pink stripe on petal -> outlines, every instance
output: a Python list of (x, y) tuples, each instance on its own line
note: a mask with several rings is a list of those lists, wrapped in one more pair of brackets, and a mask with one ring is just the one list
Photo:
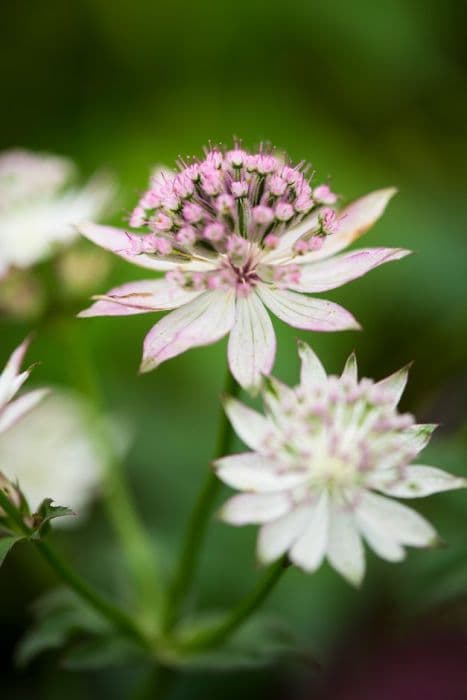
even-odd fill
[(110, 316), (126, 316), (147, 313), (154, 310), (149, 309), (126, 306), (107, 299), (100, 299), (88, 308), (76, 314), (80, 318), (84, 318)]
[(215, 342), (227, 334), (232, 328), (235, 317), (235, 291), (216, 290), (203, 293), (194, 300), (167, 315), (150, 330), (145, 339), (141, 372), (146, 372), (155, 368), (163, 362), (193, 347), (207, 345)]
[(352, 315), (342, 307), (330, 301), (308, 297), (292, 291), (276, 289), (260, 283), (257, 288), (260, 296), (266, 306), (279, 318), (290, 326), (301, 329), (325, 332), (348, 330), (359, 330), (360, 326)]
[[(387, 248), (369, 248), (354, 251), (320, 262), (300, 265), (299, 282), (287, 285), (291, 289), (302, 292), (320, 292), (330, 290), (341, 286), (364, 275), (371, 270), (383, 264), (400, 259), (410, 254), (410, 250)], [(300, 258), (297, 263), (300, 264)]]
[(275, 333), (269, 316), (262, 302), (257, 294), (253, 292), (246, 297), (239, 297), (236, 302), (236, 309), (235, 322), (230, 335), (228, 347), (228, 359), (230, 368), (234, 377), (243, 388), (251, 390), (258, 389), (263, 374), (268, 374), (274, 362), (276, 347)]
[(199, 296), (201, 292), (186, 289), (167, 279), (158, 279), (154, 280), (141, 280), (124, 284), (111, 290), (106, 295), (96, 296), (97, 302), (88, 309), (80, 313), (80, 317), (115, 315), (127, 315), (173, 309), (189, 302)]

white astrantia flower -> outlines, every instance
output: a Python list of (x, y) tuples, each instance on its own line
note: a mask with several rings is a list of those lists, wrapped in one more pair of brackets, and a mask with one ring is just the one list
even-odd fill
[(325, 332), (358, 329), (359, 325), (347, 310), (333, 302), (308, 295), (335, 289), (385, 263), (403, 258), (410, 252), (400, 248), (368, 248), (342, 253), (344, 249), (363, 234), (378, 220), (395, 191), (393, 187), (375, 191), (341, 209), (333, 210), (339, 197), (326, 185), (311, 187), (304, 163), (294, 167), (282, 157), (262, 149), (254, 154), (235, 146), (230, 152), (213, 147), (201, 161), (180, 162), (177, 173), (156, 173), (130, 217), (130, 231), (83, 222), (78, 228), (88, 239), (140, 267), (165, 273), (165, 279), (156, 278), (127, 283), (95, 297), (96, 302), (79, 316), (123, 316), (160, 311), (171, 311), (148, 331), (144, 344), (141, 371), (146, 372), (193, 347), (208, 345), (229, 334), (228, 361), (232, 374), (241, 386), (250, 390), (258, 388), (262, 375), (270, 372), (274, 362), (276, 338), (268, 310), (288, 325), (305, 330)]
[(437, 541), (436, 531), (420, 514), (389, 497), (414, 498), (467, 486), (467, 480), (454, 476), (434, 467), (411, 463), (428, 442), (436, 425), (416, 424), (412, 415), (398, 412), (397, 405), (406, 384), (408, 371), (406, 367), (377, 383), (365, 378), (358, 381), (355, 354), (350, 356), (341, 376), (328, 376), (318, 358), (306, 344), (300, 343), (299, 350), (302, 364), (300, 385), (292, 389), (272, 378), (266, 380), (262, 391), (265, 410), (264, 416), (232, 398), (227, 398), (225, 406), (229, 418), (238, 435), (253, 451), (221, 458), (214, 463), (220, 479), (230, 486), (244, 492), (231, 498), (222, 509), (222, 518), (233, 525), (260, 524), (258, 555), (261, 562), (269, 563), (286, 554), (291, 562), (309, 572), (317, 570), (325, 559), (343, 576), (355, 585), (361, 583), (365, 568), (363, 540), (381, 557), (389, 561), (400, 561), (405, 557), (405, 546), (426, 547)]
[(29, 344), (29, 339), (26, 339), (11, 355), (0, 375), (0, 433), (7, 431), (21, 418), (39, 403), (44, 397), (48, 393), (48, 389), (39, 389), (25, 393), (18, 397), (16, 395), (29, 376), (32, 368), (21, 371), (21, 366)]
[[(73, 509), (78, 516), (85, 514), (86, 508), (99, 489), (101, 481), (105, 456), (95, 433), (95, 418), (86, 402), (73, 393), (56, 389), (32, 412), (0, 437), (0, 464), (2, 472), (13, 482), (18, 482), (33, 511), (44, 498), (52, 498), (55, 502)], [(64, 526), (76, 524), (80, 518), (64, 518), (57, 522)]]
[(107, 176), (99, 175), (92, 178), (85, 186), (77, 187), (72, 184), (75, 168), (72, 162), (65, 158), (43, 153), (35, 153), (23, 150), (11, 150), (0, 153), (0, 278), (13, 268), (27, 268), (48, 257), (56, 246), (70, 243), (77, 235), (75, 224), (87, 218), (99, 218), (108, 206), (115, 187)]

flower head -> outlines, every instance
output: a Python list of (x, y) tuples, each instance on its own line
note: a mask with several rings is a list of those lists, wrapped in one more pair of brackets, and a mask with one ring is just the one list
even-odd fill
[[(100, 488), (106, 456), (103, 452), (96, 436), (96, 424), (103, 418), (94, 414), (86, 402), (76, 394), (57, 389), (19, 423), (0, 438), (0, 463), (7, 477), (19, 483), (32, 509), (36, 509), (44, 498), (52, 498), (56, 503), (65, 504), (73, 509), (79, 517), (62, 520), (63, 525), (77, 525)], [(123, 437), (120, 425), (118, 437)]]
[(27, 268), (50, 255), (55, 245), (68, 243), (78, 235), (73, 225), (85, 218), (99, 218), (107, 206), (115, 188), (107, 177), (97, 176), (81, 189), (70, 186), (75, 170), (71, 161), (62, 157), (19, 150), (13, 150), (0, 153), (0, 277), (13, 268)]
[(340, 574), (357, 585), (364, 575), (365, 560), (362, 539), (381, 557), (389, 561), (399, 561), (405, 557), (404, 546), (425, 547), (436, 541), (436, 533), (432, 526), (415, 511), (388, 497), (413, 498), (467, 486), (467, 480), (453, 476), (437, 468), (411, 463), (429, 441), (434, 425), (416, 424), (412, 415), (397, 411), (397, 405), (407, 381), (407, 368), (403, 369), (376, 383), (369, 379), (358, 380), (355, 355), (350, 356), (341, 376), (327, 376), (318, 358), (306, 344), (299, 344), (302, 364), (300, 385), (290, 388), (271, 378), (266, 380), (263, 392), (265, 416), (230, 398), (226, 402), (226, 411), (238, 435), (253, 451), (221, 458), (214, 465), (220, 480), (244, 493), (232, 497), (223, 507), (222, 516), (227, 522), (237, 525), (256, 523), (261, 525), (258, 543), (258, 557), (265, 564), (287, 553), (291, 562), (309, 572), (317, 570), (325, 558)]
[(29, 343), (27, 338), (11, 355), (0, 376), (0, 433), (4, 432), (15, 424), (21, 417), (32, 409), (47, 393), (47, 389), (39, 389), (26, 393), (15, 399), (16, 394), (30, 375), (31, 368), (21, 372), (21, 365)]
[(230, 333), (228, 355), (231, 371), (241, 385), (249, 389), (258, 388), (262, 374), (271, 371), (275, 353), (275, 334), (266, 308), (292, 327), (317, 331), (333, 331), (359, 328), (353, 316), (339, 305), (322, 299), (310, 298), (306, 294), (334, 289), (384, 263), (404, 257), (409, 251), (389, 248), (368, 248), (341, 255), (335, 255), (367, 230), (381, 215), (395, 189), (378, 190), (338, 212), (331, 208), (337, 199), (326, 185), (316, 187), (319, 197), (315, 199), (303, 166), (292, 166), (282, 158), (264, 150), (252, 154), (237, 146), (231, 151), (211, 149), (203, 160), (180, 164), (177, 174), (161, 173), (153, 177), (149, 190), (143, 194), (130, 220), (132, 226), (145, 229), (145, 233), (134, 233), (88, 223), (80, 226), (81, 232), (94, 242), (143, 267), (170, 272), (165, 279), (142, 281), (116, 288), (101, 297), (80, 316), (123, 315), (175, 309), (152, 328), (145, 340), (141, 371), (148, 371), (191, 347), (210, 344)]

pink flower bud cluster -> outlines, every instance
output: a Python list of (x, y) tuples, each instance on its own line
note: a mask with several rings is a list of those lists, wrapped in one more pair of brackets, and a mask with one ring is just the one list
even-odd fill
[(403, 469), (414, 458), (414, 452), (408, 445), (406, 431), (414, 425), (414, 418), (411, 414), (398, 412), (394, 405), (393, 391), (365, 378), (359, 381), (349, 376), (328, 376), (325, 382), (319, 382), (314, 386), (299, 386), (279, 397), (279, 405), (275, 396), (265, 396), (266, 405), (271, 400), (276, 415), (284, 415), (283, 448), (289, 454), (296, 454), (298, 459), (308, 460), (312, 457), (310, 444), (304, 438), (305, 434), (323, 437), (317, 442), (328, 456), (352, 464), (357, 471), (365, 471), (373, 464), (380, 464), (387, 456), (397, 468)]
[[(299, 222), (318, 206), (334, 204), (337, 198), (326, 185), (319, 185), (313, 192), (301, 164), (294, 167), (277, 155), (262, 149), (256, 153), (250, 153), (236, 145), (231, 151), (213, 148), (207, 152), (204, 159), (187, 164), (181, 160), (176, 174), (160, 173), (153, 177), (150, 188), (144, 193), (130, 217), (130, 224), (134, 229), (143, 228), (150, 231), (144, 244), (129, 239), (135, 253), (161, 253), (161, 249), (170, 247), (189, 253), (199, 243), (221, 253), (229, 252), (229, 240), (231, 236), (241, 237), (268, 249), (275, 248), (283, 232)], [(332, 232), (335, 226), (330, 209), (324, 209), (319, 220), (322, 235)], [(316, 249), (318, 243), (309, 241), (307, 250)]]

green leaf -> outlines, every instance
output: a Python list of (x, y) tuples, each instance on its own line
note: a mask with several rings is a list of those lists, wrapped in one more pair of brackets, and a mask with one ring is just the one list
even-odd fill
[[(298, 658), (303, 657), (306, 653), (303, 646), (292, 629), (282, 621), (267, 615), (261, 615), (246, 623), (227, 641), (217, 648), (189, 652), (179, 648), (170, 653), (166, 663), (190, 669), (227, 671), (265, 667), (276, 663), (285, 656)], [(216, 614), (212, 614), (193, 621), (183, 627), (179, 632), (179, 638), (186, 642), (191, 638), (196, 636), (199, 631), (214, 624), (225, 616)]]
[(2, 565), (7, 555), (11, 549), (17, 542), (21, 541), (25, 537), (9, 535), (4, 537), (0, 538), (0, 566)]
[(52, 505), (53, 500), (49, 498), (43, 500), (38, 509), (32, 516), (34, 533), (39, 534), (46, 534), (49, 528), (51, 521), (56, 518), (61, 517), (74, 515), (73, 511), (66, 507)]
[(101, 668), (116, 667), (121, 667), (125, 665), (134, 665), (139, 662), (144, 663), (147, 658), (147, 654), (137, 645), (128, 640), (114, 635), (107, 636), (88, 640), (77, 644), (67, 651), (63, 660), (62, 665), (69, 670), (92, 670)]
[(44, 651), (61, 648), (77, 635), (88, 634), (108, 634), (109, 628), (96, 613), (86, 606), (70, 591), (66, 589), (56, 589), (34, 603), (34, 611), (35, 623), (23, 638), (17, 648), (15, 656), (16, 663), (20, 666), (25, 666), (34, 658)]
[(58, 617), (46, 620), (30, 629), (23, 638), (16, 649), (15, 660), (18, 666), (23, 667), (30, 663), (36, 656), (45, 651), (61, 648), (67, 642), (70, 635), (80, 629), (76, 627), (74, 618), (68, 613), (64, 613)]

